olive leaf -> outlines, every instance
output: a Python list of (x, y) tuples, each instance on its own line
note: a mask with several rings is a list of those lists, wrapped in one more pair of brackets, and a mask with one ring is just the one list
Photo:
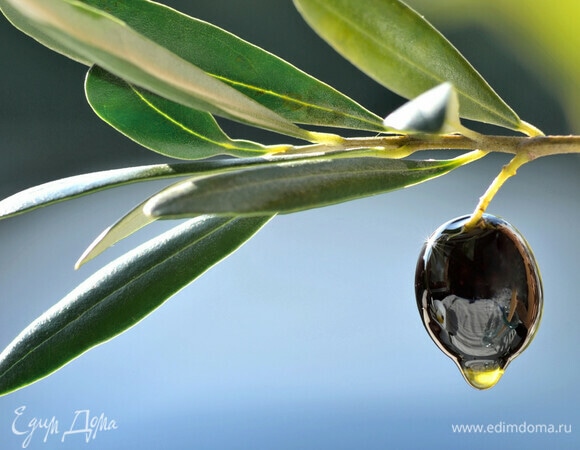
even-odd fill
[(150, 181), (160, 179), (189, 176), (193, 173), (216, 170), (229, 166), (233, 161), (202, 161), (204, 162), (173, 164), (163, 164), (140, 166), (96, 172), (69, 177), (45, 183), (19, 192), (0, 201), (0, 220), (28, 212), (38, 208), (77, 198), (104, 190), (138, 182)]
[(129, 2), (115, 2), (108, 0), (61, 1), (48, 3), (38, 0), (0, 0), (0, 9), (15, 26), (50, 48), (87, 65), (99, 65), (120, 78), (182, 105), (295, 137), (316, 142), (336, 142), (339, 138), (334, 135), (309, 131), (300, 128), (292, 122), (329, 126), (383, 131), (381, 119), (336, 90), (299, 70), (281, 59), (211, 24), (189, 17), (163, 5), (145, 0)]
[(224, 171), (237, 170), (258, 165), (264, 165), (271, 164), (276, 161), (291, 161), (318, 157), (314, 155), (292, 154), (286, 155), (282, 154), (277, 156), (236, 159), (232, 158), (197, 161), (185, 163), (148, 165), (94, 172), (65, 178), (49, 182), (23, 190), (0, 201), (0, 220), (28, 212), (38, 208), (52, 205), (60, 202), (74, 199), (101, 191), (135, 183), (172, 178), (191, 176), (196, 174), (217, 173)]
[[(131, 83), (186, 106), (309, 141), (335, 141), (337, 136), (310, 132), (301, 128), (227, 84), (208, 74), (198, 67), (128, 26), (125, 22), (99, 8), (80, 1), (68, 0), (51, 1), (31, 0), (0, 0), (2, 11), (15, 26), (51, 48), (88, 65), (98, 65)], [(132, 5), (140, 5), (144, 1), (134, 1)]]
[(138, 205), (113, 224), (105, 229), (87, 248), (79, 258), (75, 264), (75, 269), (78, 269), (89, 261), (93, 259), (110, 247), (116, 243), (135, 233), (146, 226), (156, 221), (156, 219), (149, 216), (143, 212), (143, 207), (147, 200)]
[(34, 321), (15, 338), (0, 355), (0, 396), (12, 392), (47, 376), (91, 348), (112, 338), (136, 324), (157, 308), (173, 295), (238, 248), (264, 225), (271, 217), (235, 218), (203, 216), (189, 221), (153, 239), (114, 261), (98, 271)]
[(280, 58), (212, 24), (190, 17), (164, 5), (150, 1), (121, 2), (108, 0), (82, 0), (87, 4), (101, 9), (121, 20), (133, 29), (177, 55), (294, 123), (383, 131), (380, 118), (367, 110), (351, 99), (319, 80), (307, 74)]
[(89, 70), (85, 82), (85, 89), (88, 102), (99, 117), (116, 129), (138, 143), (151, 150), (170, 157), (182, 159), (200, 159), (222, 154), (243, 157), (260, 155), (272, 150), (260, 144), (250, 141), (230, 139), (219, 126), (212, 115), (206, 112), (198, 111), (168, 100), (132, 85), (99, 67), (95, 66)]
[(389, 89), (406, 98), (412, 98), (444, 82), (451, 82), (455, 87), (459, 96), (461, 117), (501, 126), (533, 135), (541, 132), (525, 122), (508, 106), (450, 42), (420, 15), (399, 0), (334, 0), (330, 2), (325, 0), (294, 0), (295, 5), (310, 26), (336, 50), (361, 70)]
[(568, 116), (568, 126), (580, 134), (580, 59), (577, 52), (580, 47), (580, 36), (577, 19), (580, 15), (580, 3), (576, 0), (563, 0), (550, 3), (549, 8), (544, 8), (541, 4), (522, 1), (489, 0), (483, 1), (449, 0), (435, 2), (431, 0), (413, 0), (413, 4), (424, 13), (449, 25), (460, 24), (464, 26), (477, 26), (495, 34), (502, 43), (512, 47), (513, 51), (530, 70), (549, 80), (551, 95), (556, 96)]
[(445, 174), (456, 168), (482, 157), (485, 153), (476, 151), (468, 153), (454, 159), (438, 161), (429, 160), (423, 161), (384, 159), (368, 157), (343, 157), (332, 159), (324, 158), (284, 162), (207, 176), (197, 177), (174, 184), (152, 197), (144, 206), (144, 213), (155, 218), (172, 218), (189, 217), (199, 214), (256, 215), (287, 213), (334, 204), (386, 192), (420, 183)]

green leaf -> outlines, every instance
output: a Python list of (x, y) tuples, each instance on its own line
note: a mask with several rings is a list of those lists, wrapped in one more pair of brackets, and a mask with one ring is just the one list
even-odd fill
[(104, 230), (87, 248), (75, 264), (75, 269), (79, 268), (86, 263), (99, 255), (114, 244), (133, 234), (142, 228), (154, 222), (156, 219), (144, 214), (143, 209), (145, 202), (142, 202), (128, 213), (112, 225)]
[(122, 21), (138, 32), (213, 76), (247, 95), (292, 122), (316, 125), (384, 131), (380, 118), (339, 92), (274, 55), (226, 31), (211, 24), (185, 15), (158, 3), (140, 0), (121, 2), (109, 0), (82, 0), (87, 4), (103, 10)]
[[(108, 189), (134, 183), (170, 178), (190, 176), (195, 174), (210, 173), (239, 169), (256, 165), (263, 165), (272, 164), (274, 158), (256, 157), (257, 158), (229, 159), (202, 161), (186, 163), (150, 165), (102, 171), (69, 177), (39, 185), (19, 192), (0, 201), (0, 220), (28, 212), (38, 208), (77, 198)], [(310, 158), (309, 156), (297, 154), (276, 156), (275, 160), (293, 160)]]
[(231, 140), (221, 129), (211, 114), (189, 108), (163, 98), (132, 85), (99, 67), (95, 66), (89, 70), (85, 83), (85, 90), (89, 103), (99, 117), (125, 135), (147, 148), (170, 157), (184, 159), (202, 159), (221, 154), (244, 157), (260, 155), (272, 150), (257, 143), (241, 140)]
[[(129, 82), (168, 99), (192, 108), (212, 113), (248, 124), (310, 141), (335, 142), (338, 136), (310, 132), (301, 128), (223, 82), (207, 74), (203, 70), (131, 28), (124, 22), (100, 9), (75, 0), (0, 0), (0, 7), (9, 20), (23, 31), (50, 47), (89, 65), (98, 65)], [(130, 4), (140, 5), (143, 1), (134, 1)]]
[(438, 23), (454, 27), (458, 25), (464, 28), (476, 25), (476, 29), (482, 28), (495, 34), (505, 48), (511, 51), (520, 64), (524, 64), (529, 72), (534, 72), (549, 86), (550, 94), (557, 97), (566, 110), (568, 117), (568, 126), (580, 134), (580, 52), (580, 33), (578, 33), (578, 17), (580, 17), (580, 2), (576, 0), (560, 0), (549, 3), (549, 8), (543, 7), (541, 3), (533, 3), (528, 0), (488, 0), (484, 1), (462, 0), (412, 0), (413, 5), (429, 16), (437, 19)]
[(198, 177), (174, 184), (151, 198), (144, 206), (145, 214), (158, 218), (172, 218), (189, 217), (200, 214), (255, 215), (287, 213), (339, 203), (414, 185), (445, 174), (460, 166), (483, 156), (483, 152), (471, 152), (454, 159), (441, 161), (419, 161), (384, 159), (368, 157), (330, 159), (326, 158), (281, 163), (204, 177)]
[(14, 340), (0, 355), (0, 396), (12, 392), (47, 376), (91, 348), (112, 338), (133, 326), (161, 305), (169, 298), (211, 267), (230, 254), (251, 237), (268, 221), (270, 217), (240, 218), (222, 218), (206, 216), (189, 221), (135, 249), (97, 272), (28, 326)]
[[(166, 164), (141, 166), (103, 171), (69, 177), (46, 183), (21, 191), (0, 201), (0, 220), (28, 212), (38, 208), (47, 206), (123, 185), (145, 181), (190, 175), (196, 171), (191, 164), (176, 164), (170, 165)], [(210, 167), (214, 169), (224, 165), (217, 162), (208, 162)], [(200, 169), (206, 166), (205, 161)]]
[(399, 0), (294, 0), (296, 6), (310, 26), (341, 54), (364, 72), (394, 92), (407, 98), (412, 98), (444, 82), (451, 82), (459, 93), (460, 113), (462, 117), (501, 126), (531, 134), (541, 133), (522, 121), (512, 109), (501, 99), (481, 76), (465, 59), (439, 32), (417, 13)]

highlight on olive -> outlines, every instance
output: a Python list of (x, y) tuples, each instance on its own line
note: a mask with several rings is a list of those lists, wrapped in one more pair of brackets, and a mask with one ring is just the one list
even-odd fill
[(440, 349), (455, 362), (467, 382), (476, 389), (489, 389), (497, 383), (510, 363), (529, 345), (538, 329), (542, 313), (543, 299), (542, 283), (538, 267), (530, 247), (524, 238), (514, 227), (504, 220), (485, 213), (477, 225), (465, 228), (470, 216), (466, 215), (452, 220), (440, 226), (429, 238), (422, 248), (416, 269), (415, 286), (417, 305), (427, 332)]

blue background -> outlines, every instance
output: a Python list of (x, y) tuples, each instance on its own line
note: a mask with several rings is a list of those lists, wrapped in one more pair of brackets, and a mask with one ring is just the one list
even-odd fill
[[(84, 435), (61, 436), (70, 426), (77, 409), (116, 421), (118, 429), (99, 433), (89, 446), (96, 449), (156, 448), (229, 449), (357, 449), (479, 447), (574, 448), (580, 423), (577, 348), (580, 336), (577, 282), (579, 161), (576, 156), (550, 157), (525, 166), (499, 193), (488, 211), (507, 219), (524, 234), (533, 248), (543, 274), (545, 293), (544, 320), (531, 347), (512, 364), (494, 389), (480, 393), (467, 385), (451, 361), (430, 342), (415, 307), (413, 280), (416, 259), (423, 241), (443, 222), (471, 211), (479, 197), (508, 158), (494, 155), (431, 182), (395, 193), (277, 218), (238, 251), (126, 333), (82, 356), (46, 379), (0, 399), (0, 448), (20, 449), (24, 436), (16, 436), (11, 429), (17, 407), (27, 406), (20, 427), (34, 417), (59, 420), (59, 434), (47, 438), (37, 429), (28, 448), (85, 448)], [(99, 121), (84, 101), (82, 84), (85, 68), (53, 53), (16, 31), (5, 21), (0, 21), (0, 193), (2, 197), (32, 185), (77, 173), (163, 160), (135, 145)], [(79, 255), (100, 231), (163, 184), (126, 187), (0, 222), (0, 347), (5, 347), (25, 326), (103, 264), (173, 224), (154, 224), (76, 272), (71, 268)], [(249, 4), (223, 0), (196, 5), (183, 1), (167, 2), (195, 16), (212, 21), (285, 58), (350, 95), (383, 116), (403, 101), (371, 81), (335, 54), (309, 30), (287, 0), (254, 1)], [(480, 31), (458, 30), (446, 33), (524, 119), (555, 135), (570, 132), (548, 90), (493, 38)], [(573, 429), (571, 434), (453, 434), (451, 424), (503, 424), (565, 424)], [(232, 134), (276, 143), (277, 137), (224, 124)]]

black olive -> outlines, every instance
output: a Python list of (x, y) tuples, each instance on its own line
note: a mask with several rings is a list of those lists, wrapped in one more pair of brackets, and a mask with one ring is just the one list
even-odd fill
[(541, 279), (536, 261), (528, 244), (520, 233), (509, 223), (495, 216), (485, 214), (476, 226), (465, 228), (470, 216), (459, 217), (440, 226), (424, 244), (418, 261), (415, 277), (415, 288), (417, 305), (427, 332), (440, 349), (455, 362), (468, 383), (478, 389), (486, 389), (495, 385), (503, 374), (508, 364), (529, 345), (538, 328), (542, 313), (543, 295)]

